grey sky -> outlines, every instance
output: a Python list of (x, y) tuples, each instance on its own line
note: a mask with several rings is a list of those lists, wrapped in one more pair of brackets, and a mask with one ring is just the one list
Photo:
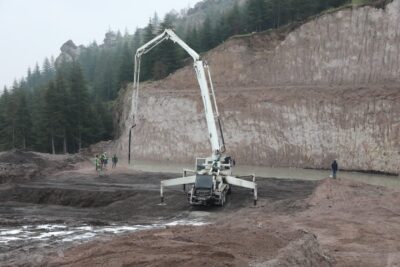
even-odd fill
[(178, 11), (193, 5), (200, 0), (176, 0), (170, 1), (162, 0), (63, 0), (0, 0), (0, 32), (1, 36), (0, 45), (0, 92), (4, 85), (11, 86), (14, 78), (18, 79), (25, 75), (29, 66), (33, 67), (37, 61), (41, 67), (43, 59), (52, 55), (57, 56), (61, 45), (70, 38), (78, 45), (83, 44), (85, 45), (94, 40), (102, 42), (105, 33), (108, 29), (125, 31), (126, 28), (131, 34), (137, 26), (144, 27), (156, 10), (161, 19), (169, 11), (173, 9)]

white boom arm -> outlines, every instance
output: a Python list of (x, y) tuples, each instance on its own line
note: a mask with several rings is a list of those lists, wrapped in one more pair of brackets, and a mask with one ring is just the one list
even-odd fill
[[(200, 88), (205, 111), (209, 139), (211, 144), (213, 158), (216, 157), (225, 150), (223, 136), (219, 118), (218, 109), (216, 103), (214, 91), (210, 74), (207, 64), (201, 60), (199, 55), (182, 40), (170, 29), (166, 29), (163, 33), (153, 39), (139, 48), (136, 53), (135, 58), (134, 88), (136, 89), (132, 96), (132, 103), (131, 116), (134, 117), (134, 127), (137, 121), (139, 84), (140, 72), (140, 64), (141, 56), (147, 53), (152, 49), (164, 41), (169, 39), (181, 46), (193, 59), (197, 78)], [(222, 147), (220, 145), (215, 118), (218, 119), (222, 142)], [(209, 87), (206, 76), (205, 68), (206, 67), (210, 85), (210, 89)], [(213, 95), (213, 104), (211, 101), (210, 95)], [(129, 152), (130, 150), (130, 143), (129, 145)]]

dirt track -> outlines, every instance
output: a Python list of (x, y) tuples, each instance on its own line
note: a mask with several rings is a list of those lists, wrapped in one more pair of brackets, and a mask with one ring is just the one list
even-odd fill
[(113, 234), (98, 235), (95, 241), (78, 245), (82, 242), (62, 242), (50, 232), (45, 232), (46, 239), (35, 238), (9, 242), (0, 246), (0, 265), (11, 266), (19, 265), (80, 266), (104, 265), (111, 266), (318, 266), (400, 266), (400, 192), (381, 187), (341, 180), (326, 179), (319, 181), (312, 181), (266, 178), (258, 178), (259, 200), (257, 207), (253, 207), (251, 192), (244, 189), (234, 188), (226, 206), (205, 209), (191, 208), (186, 202), (186, 197), (180, 186), (166, 191), (166, 206), (159, 206), (159, 180), (179, 176), (175, 174), (136, 172), (122, 168), (108, 172), (107, 176), (97, 177), (90, 166), (81, 164), (80, 169), (60, 172), (45, 177), (37, 177), (31, 181), (0, 185), (0, 242), (7, 231), (2, 229), (15, 229), (9, 232), (28, 227), (31, 232), (39, 231), (33, 225), (46, 225), (63, 227), (72, 233), (79, 228), (83, 236), (88, 228), (101, 229), (117, 225), (130, 226), (169, 222), (182, 219), (189, 221), (199, 220), (210, 224), (203, 226), (162, 226), (157, 229), (141, 231), (120, 236)]

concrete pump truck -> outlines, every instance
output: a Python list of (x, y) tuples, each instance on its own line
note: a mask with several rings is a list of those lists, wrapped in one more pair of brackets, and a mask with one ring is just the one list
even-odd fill
[[(199, 55), (182, 40), (170, 29), (166, 29), (164, 32), (139, 48), (135, 55), (134, 78), (134, 91), (132, 97), (131, 115), (134, 119), (134, 123), (129, 132), (129, 153), (128, 158), (130, 163), (131, 139), (132, 130), (136, 125), (138, 116), (140, 67), (141, 57), (165, 40), (170, 40), (179, 45), (194, 59), (194, 67), (200, 90), (203, 103), (208, 130), (208, 135), (212, 152), (210, 157), (196, 159), (195, 170), (183, 170), (183, 177), (161, 181), (160, 195), (162, 204), (164, 201), (164, 188), (172, 186), (182, 185), (188, 199), (189, 205), (198, 205), (202, 206), (217, 205), (223, 206), (226, 201), (226, 196), (231, 190), (231, 186), (235, 186), (247, 188), (253, 190), (254, 200), (254, 206), (257, 202), (257, 186), (254, 175), (247, 176), (253, 178), (249, 181), (232, 176), (232, 168), (234, 164), (234, 160), (230, 157), (225, 155), (225, 144), (217, 105), (209, 67), (206, 62), (202, 61)], [(187, 185), (189, 190), (185, 191)], [(219, 129), (219, 135), (217, 129), (217, 125)]]

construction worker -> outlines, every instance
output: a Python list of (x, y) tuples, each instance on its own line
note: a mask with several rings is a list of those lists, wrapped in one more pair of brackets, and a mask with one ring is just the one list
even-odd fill
[(112, 168), (116, 168), (117, 162), (118, 162), (118, 158), (115, 153), (112, 158)]
[(338, 164), (336, 159), (332, 162), (331, 166), (332, 172), (332, 178), (335, 179), (336, 179), (336, 175), (338, 168)]
[(105, 151), (102, 156), (103, 158), (103, 166), (105, 170), (107, 169), (107, 165), (108, 161), (107, 153)]
[(100, 155), (96, 155), (95, 160), (95, 170), (100, 173), (99, 174), (100, 176), (101, 166), (101, 162), (99, 156)]
[(104, 164), (104, 158), (102, 153), (99, 157), (100, 163), (100, 170), (103, 170)]

